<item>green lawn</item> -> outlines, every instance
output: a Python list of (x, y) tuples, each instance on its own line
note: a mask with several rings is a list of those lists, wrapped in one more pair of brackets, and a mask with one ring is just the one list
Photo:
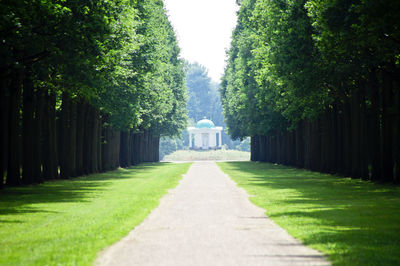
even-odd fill
[(127, 169), (120, 169), (106, 173), (77, 178), (72, 180), (47, 182), (41, 185), (16, 188), (10, 188), (0, 191), (0, 265), (91, 265), (101, 249), (119, 240), (143, 220), (159, 203), (159, 198), (177, 185), (183, 174), (187, 172), (190, 164), (153, 163), (155, 164), (143, 164)]
[(253, 203), (265, 209), (268, 216), (294, 236), (304, 243), (325, 253), (335, 265), (400, 265), (400, 188), (387, 185), (382, 185), (303, 170), (263, 163), (245, 162), (218, 162), (219, 167), (250, 194)]
[(204, 151), (186, 150), (179, 150), (172, 153), (168, 155), (164, 156), (163, 161), (188, 161), (209, 160), (215, 161), (222, 160), (249, 161), (250, 159), (250, 152), (241, 151), (237, 150), (228, 150), (222, 149), (220, 150), (208, 150)]

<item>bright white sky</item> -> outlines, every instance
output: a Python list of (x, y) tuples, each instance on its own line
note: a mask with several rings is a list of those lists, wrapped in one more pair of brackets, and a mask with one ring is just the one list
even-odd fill
[(169, 19), (175, 30), (181, 50), (181, 56), (190, 62), (198, 62), (207, 68), (210, 76), (214, 81), (219, 82), (224, 70), (226, 56), (224, 51), (230, 47), (231, 34), (236, 24), (236, 12), (238, 8), (235, 0), (164, 0), (166, 10), (168, 11)]

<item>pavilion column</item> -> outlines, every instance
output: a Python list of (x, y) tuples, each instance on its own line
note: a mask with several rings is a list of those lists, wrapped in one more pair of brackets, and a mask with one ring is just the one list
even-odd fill
[(222, 136), (222, 131), (220, 131), (219, 134), (219, 147), (222, 147), (222, 137), (221, 134)]
[(192, 138), (193, 136), (191, 132), (189, 132), (189, 149), (192, 148)]

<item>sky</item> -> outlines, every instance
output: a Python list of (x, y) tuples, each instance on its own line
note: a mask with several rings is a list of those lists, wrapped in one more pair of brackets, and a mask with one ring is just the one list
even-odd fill
[(211, 78), (214, 82), (219, 82), (224, 71), (226, 56), (226, 49), (229, 49), (230, 45), (232, 31), (236, 24), (236, 12), (238, 8), (235, 0), (164, 0), (165, 6), (169, 19), (175, 30), (181, 51), (181, 57), (191, 62), (197, 62), (206, 67)]

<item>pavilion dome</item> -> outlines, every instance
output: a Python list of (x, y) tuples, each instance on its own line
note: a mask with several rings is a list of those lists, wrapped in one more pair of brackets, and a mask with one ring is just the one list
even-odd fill
[(195, 127), (198, 128), (215, 128), (215, 127), (214, 123), (211, 120), (204, 118), (201, 120), (200, 120), (197, 122)]

